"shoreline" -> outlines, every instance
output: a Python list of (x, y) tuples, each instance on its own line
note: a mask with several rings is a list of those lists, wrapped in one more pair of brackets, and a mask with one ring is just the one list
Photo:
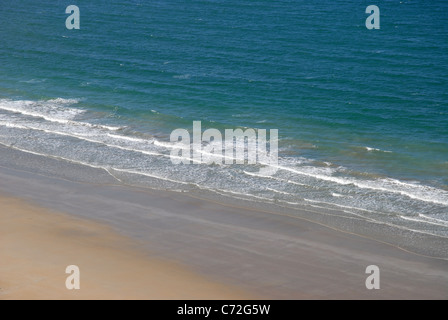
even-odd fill
[[(95, 222), (44, 209), (17, 199), (0, 196), (0, 300), (71, 299), (193, 299), (248, 299), (257, 297), (238, 288), (213, 281), (195, 273), (184, 266), (152, 257), (143, 251), (136, 242), (118, 234), (106, 226)], [(77, 265), (80, 270), (80, 290), (69, 290), (65, 288), (66, 279), (70, 274), (65, 274), (65, 269), (70, 265)]]
[[(124, 177), (117, 177), (118, 172), (111, 168), (100, 167), (86, 163), (82, 163), (54, 156), (47, 156), (31, 151), (26, 151), (0, 144), (0, 152), (2, 156), (0, 160), (0, 169), (22, 172), (31, 172), (43, 180), (52, 178), (70, 183), (82, 183), (98, 187), (109, 186), (140, 192), (157, 193), (175, 198), (184, 198), (188, 201), (199, 201), (237, 209), (253, 211), (305, 220), (344, 233), (351, 234), (396, 247), (407, 252), (431, 258), (448, 260), (448, 252), (446, 248), (448, 237), (417, 229), (401, 225), (397, 219), (394, 223), (369, 218), (368, 216), (360, 216), (347, 211), (342, 207), (335, 209), (327, 208), (316, 205), (301, 205), (297, 207), (286, 206), (282, 203), (274, 201), (270, 203), (253, 201), (235, 196), (201, 188), (188, 190), (165, 188), (158, 178), (151, 179), (150, 183), (146, 181), (146, 185), (134, 184), (130, 181), (120, 180)], [(14, 195), (21, 197), (19, 189)], [(61, 206), (59, 210), (64, 212), (65, 208)], [(46, 206), (46, 201), (40, 204)], [(35, 201), (40, 202), (39, 197)], [(380, 213), (375, 214), (379, 217)]]
[[(52, 158), (43, 164), (34, 158), (27, 158), (28, 168), (19, 168), (17, 163), (24, 160), (19, 152), (14, 154), (18, 161), (9, 167), (0, 164), (0, 194), (21, 199), (34, 205), (106, 226), (127, 239), (138, 242), (142, 251), (150, 253), (152, 258), (164, 261), (172, 261), (188, 268), (195, 274), (244, 292), (256, 292), (258, 296), (269, 299), (448, 299), (448, 261), (417, 255), (378, 241), (333, 229), (300, 217), (269, 213), (257, 208), (250, 209), (228, 206), (210, 201), (198, 199), (181, 193), (145, 189), (114, 184), (111, 177), (101, 170), (71, 166), (67, 167)], [(367, 290), (365, 286), (366, 275), (365, 270), (368, 265), (379, 265), (381, 272), (381, 290)], [(69, 176), (80, 173), (98, 180), (94, 184), (82, 179), (77, 182), (71, 180)], [(51, 172), (67, 177), (49, 176)]]

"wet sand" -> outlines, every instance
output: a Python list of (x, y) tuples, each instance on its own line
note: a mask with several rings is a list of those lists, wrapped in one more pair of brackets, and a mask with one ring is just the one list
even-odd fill
[[(100, 296), (98, 290), (106, 290), (109, 298), (182, 298), (257, 297), (275, 299), (448, 299), (448, 261), (413, 254), (390, 245), (356, 235), (345, 233), (302, 219), (214, 203), (193, 198), (183, 194), (121, 186), (75, 182), (8, 168), (0, 168), (0, 193), (24, 199), (33, 203), (34, 216), (44, 220), (34, 226), (25, 216), (14, 218), (2, 204), (0, 278), (3, 296), (8, 292), (10, 298), (23, 298), (46, 293), (49, 298), (58, 298), (60, 294), (51, 294), (50, 289), (65, 283), (65, 265), (80, 263), (87, 282), (82, 289), (85, 297), (94, 298)], [(377, 265), (380, 269), (381, 290), (367, 290), (365, 269), (370, 265)], [(27, 295), (14, 294), (12, 279), (23, 282), (26, 278), (33, 282)], [(76, 218), (92, 220), (97, 227), (80, 232), (72, 228), (85, 223), (71, 222)], [(4, 260), (5, 248), (15, 243), (15, 239), (29, 239), (17, 250), (21, 255), (14, 260), (14, 247), (9, 247), (8, 260)], [(142, 265), (125, 262), (140, 259), (134, 248), (137, 243), (139, 252), (144, 252), (152, 259)], [(172, 261), (184, 267), (168, 273), (157, 261)], [(45, 220), (36, 205), (52, 209), (57, 217)], [(66, 260), (59, 256), (66, 241), (74, 246)], [(89, 271), (98, 274), (100, 287), (89, 286)], [(164, 281), (169, 275), (186, 272), (193, 271), (175, 281)], [(116, 268), (102, 276), (104, 265), (111, 266), (117, 264)], [(38, 267), (39, 273), (26, 272), (31, 264)], [(51, 273), (53, 278), (53, 284), (41, 281)], [(75, 293), (67, 293), (63, 287), (64, 298), (76, 297)], [(37, 250), (36, 245), (45, 250), (44, 260)], [(85, 245), (94, 251), (83, 257)], [(109, 227), (121, 235), (112, 237)], [(15, 227), (8, 227), (7, 220), (14, 221)], [(27, 249), (26, 242), (35, 245)], [(189, 285), (177, 285), (182, 280)], [(147, 287), (161, 288), (153, 291)]]
[[(114, 232), (109, 228), (100, 224), (40, 208), (15, 199), (0, 197), (0, 300), (9, 299), (239, 299), (256, 297), (236, 288), (212, 281), (176, 264), (152, 258), (140, 250), (135, 242)], [(67, 290), (65, 283), (70, 274), (65, 274), (66, 267), (74, 264), (80, 268), (80, 290)]]

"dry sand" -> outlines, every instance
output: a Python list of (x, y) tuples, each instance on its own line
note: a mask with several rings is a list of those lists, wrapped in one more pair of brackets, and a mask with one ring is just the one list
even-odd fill
[[(236, 288), (213, 282), (173, 263), (152, 259), (138, 249), (135, 242), (117, 234), (104, 225), (36, 207), (15, 199), (0, 197), (0, 300), (7, 299), (218, 299), (237, 299), (254, 297)], [(65, 270), (68, 265), (77, 265), (81, 272), (81, 289), (69, 291), (65, 286), (66, 277)]]

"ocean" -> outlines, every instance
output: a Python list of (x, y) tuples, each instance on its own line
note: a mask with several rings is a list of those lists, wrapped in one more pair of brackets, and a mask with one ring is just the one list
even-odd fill
[[(438, 237), (446, 244), (448, 228), (448, 1), (380, 1), (381, 30), (368, 30), (365, 25), (367, 6), (374, 3), (362, 1), (333, 1), (265, 0), (244, 2), (231, 0), (153, 1), (22, 1), (2, 0), (0, 6), (0, 144), (28, 153), (104, 169), (122, 184), (185, 192), (226, 202), (244, 201), (255, 206), (289, 209), (307, 208), (355, 219)], [(276, 173), (271, 176), (259, 175), (259, 165), (173, 165), (170, 160), (170, 133), (177, 128), (192, 130), (193, 121), (202, 121), (203, 129), (279, 129), (279, 161)], [(80, 8), (81, 30), (67, 30), (65, 8), (73, 3)]]

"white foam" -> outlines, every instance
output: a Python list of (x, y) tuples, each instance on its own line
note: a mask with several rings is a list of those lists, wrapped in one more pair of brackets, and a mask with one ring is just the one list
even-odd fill
[[(17, 115), (12, 116), (8, 114), (9, 118), (2, 125), (12, 128), (38, 130), (49, 133), (68, 136), (90, 142), (104, 145), (113, 148), (155, 156), (191, 161), (195, 163), (207, 163), (203, 161), (198, 161), (189, 157), (173, 156), (163, 150), (154, 148), (156, 151), (146, 149), (148, 144), (169, 149), (180, 147), (172, 143), (155, 140), (147, 140), (135, 137), (109, 133), (112, 130), (118, 130), (124, 127), (113, 127), (76, 121), (76, 117), (86, 111), (68, 107), (79, 100), (58, 98), (46, 101), (33, 101), (0, 99), (0, 110), (43, 118), (50, 122), (38, 121)], [(363, 180), (345, 176), (334, 176), (340, 172), (340, 168), (305, 166), (299, 166), (297, 162), (288, 162), (288, 158), (282, 158), (280, 165), (273, 165), (269, 163), (259, 163), (263, 165), (295, 174), (347, 186), (351, 185), (357, 188), (396, 194), (420, 201), (432, 203), (439, 205), (448, 206), (448, 192), (440, 189), (415, 183), (405, 182), (394, 179), (386, 178)], [(245, 175), (278, 181), (282, 183), (308, 187), (312, 186), (292, 180), (243, 171)], [(215, 156), (214, 154), (200, 150), (196, 150), (202, 154), (209, 156)], [(340, 193), (332, 192), (332, 197), (344, 197)], [(376, 152), (380, 149), (366, 147)], [(189, 149), (192, 145), (187, 145), (184, 149)], [(235, 159), (223, 155), (223, 159), (228, 158)], [(295, 180), (303, 180), (296, 176)]]
[[(274, 165), (267, 163), (260, 163), (260, 164), (281, 170), (288, 171), (296, 174), (303, 175), (325, 181), (333, 182), (342, 185), (353, 185), (359, 188), (398, 194), (420, 201), (433, 203), (448, 206), (448, 192), (438, 189), (432, 187), (413, 184), (402, 182), (398, 180), (388, 178), (384, 179), (362, 181), (349, 178), (339, 177), (335, 177), (330, 174), (337, 172), (335, 168), (302, 167), (302, 171), (280, 165)], [(305, 184), (298, 183), (290, 180), (281, 179), (270, 176), (257, 175), (257, 174), (244, 171), (245, 174), (255, 176), (277, 180), (298, 185), (308, 186)], [(155, 145), (162, 145), (171, 148), (175, 146), (155, 141)], [(413, 189), (411, 190), (400, 190), (394, 185), (399, 185)], [(204, 152), (200, 153), (212, 155), (212, 154)], [(393, 183), (393, 187), (389, 185)]]
[(448, 226), (448, 222), (447, 220), (443, 220), (432, 217), (430, 217), (428, 216), (423, 214), (419, 214), (419, 216), (425, 219), (432, 221), (438, 222), (444, 224)]
[(148, 140), (137, 138), (130, 137), (128, 136), (124, 136), (113, 134), (106, 134), (110, 137), (116, 139), (124, 140), (128, 141), (144, 143), (149, 144), (154, 143), (154, 140)]
[(18, 125), (11, 123), (1, 123), (0, 125), (10, 128), (15, 128), (19, 129), (28, 130), (29, 128), (30, 127), (19, 125)]
[(169, 149), (179, 149), (190, 150), (191, 146), (190, 145), (186, 145), (179, 143), (178, 144), (171, 142), (162, 142), (158, 140), (154, 140), (154, 145), (161, 147), (163, 147)]
[(124, 127), (117, 127), (104, 125), (94, 124), (86, 122), (74, 121), (75, 117), (85, 112), (84, 110), (65, 107), (65, 106), (78, 103), (78, 100), (72, 99), (65, 99), (59, 98), (54, 100), (42, 101), (11, 100), (3, 99), (0, 100), (0, 109), (10, 112), (17, 113), (28, 116), (40, 118), (50, 122), (95, 128), (100, 128), (112, 131), (116, 131), (126, 128)]
[[(378, 212), (361, 208), (337, 204), (335, 203), (331, 203), (323, 201), (319, 201), (308, 199), (303, 199), (307, 202), (315, 203), (320, 204), (324, 204), (332, 206), (334, 206), (342, 208), (350, 209), (354, 210), (358, 210), (371, 213), (377, 214)], [(330, 209), (332, 208), (328, 208), (326, 209)]]
[(388, 153), (392, 153), (392, 151), (380, 150), (382, 149), (367, 147), (368, 146), (364, 147), (367, 151), (372, 152), (381, 152)]
[[(46, 133), (53, 134), (70, 137), (89, 142), (103, 145), (112, 148), (133, 152), (139, 153), (147, 155), (181, 160), (183, 161), (201, 164), (206, 163), (192, 158), (160, 153), (158, 152), (139, 149), (132, 147), (118, 145), (109, 143), (105, 141), (92, 139), (91, 137), (97, 137), (101, 136), (101, 132), (91, 133), (81, 133), (65, 132), (54, 130), (28, 125), (25, 126), (8, 123), (0, 123), (0, 125), (22, 129), (41, 131)], [(139, 141), (143, 141), (147, 143), (151, 143), (151, 141), (144, 140), (140, 139), (134, 139)], [(115, 138), (119, 136), (114, 135)], [(112, 135), (106, 135), (110, 137)], [(128, 138), (133, 140), (133, 138)]]
[(335, 197), (344, 197), (346, 196), (336, 193), (332, 193), (332, 196)]
[(446, 227), (448, 227), (448, 222), (442, 223), (431, 221), (426, 219), (422, 219), (410, 217), (405, 216), (401, 216), (399, 217), (405, 220), (428, 224), (441, 226)]
[(57, 98), (55, 99), (51, 99), (46, 102), (53, 103), (64, 105), (71, 105), (79, 103), (80, 100), (76, 99), (72, 99)]
[[(360, 188), (364, 188), (381, 191), (392, 193), (400, 194), (419, 201), (428, 202), (441, 205), (448, 206), (448, 193), (442, 190), (427, 186), (419, 185), (412, 185), (411, 190), (399, 190), (398, 188), (394, 188), (394, 186), (390, 186), (391, 180), (393, 185), (397, 183), (390, 179), (381, 179), (373, 182), (372, 181), (366, 182), (353, 182), (351, 183)], [(409, 192), (413, 191), (414, 193)]]
[(164, 177), (162, 177), (145, 172), (138, 171), (126, 169), (110, 168), (114, 171), (122, 172), (132, 174), (138, 175), (145, 176), (157, 179), (171, 182), (179, 184), (188, 185), (197, 185), (194, 183), (192, 183), (175, 180)]
[(222, 189), (217, 189), (214, 191), (219, 191), (232, 194), (238, 195), (255, 198), (256, 199), (265, 200), (263, 201), (273, 202), (273, 200), (268, 198), (257, 196), (250, 194), (238, 192)]
[(275, 189), (268, 187), (266, 187), (266, 191), (267, 190), (277, 193), (287, 195), (293, 196), (295, 194), (293, 194), (286, 192)]
[(265, 178), (279, 181), (291, 184), (302, 186), (310, 186), (305, 184), (289, 180), (283, 179), (277, 177), (264, 175), (254, 173), (245, 171), (242, 172), (245, 174), (251, 176)]
[(72, 119), (76, 116), (86, 111), (74, 108), (68, 108), (67, 106), (75, 104), (80, 101), (73, 99), (65, 99), (59, 98), (55, 99), (46, 101), (13, 100), (5, 99), (0, 99), (0, 109), (12, 112), (35, 116), (51, 116), (56, 119), (61, 120), (67, 120)]
[[(392, 179), (386, 179), (368, 180), (362, 181), (349, 178), (337, 177), (320, 173), (308, 172), (302, 169), (302, 171), (297, 169), (278, 165), (270, 165), (270, 166), (279, 170), (282, 170), (314, 178), (325, 181), (333, 182), (342, 185), (354, 185), (359, 188), (392, 193), (397, 193), (419, 201), (429, 202), (446, 206), (448, 206), (448, 192), (442, 190), (427, 186), (411, 184)], [(413, 188), (413, 194), (408, 190), (401, 190), (395, 186), (399, 184)], [(394, 186), (389, 185), (394, 183)], [(318, 167), (313, 169), (319, 169)]]

